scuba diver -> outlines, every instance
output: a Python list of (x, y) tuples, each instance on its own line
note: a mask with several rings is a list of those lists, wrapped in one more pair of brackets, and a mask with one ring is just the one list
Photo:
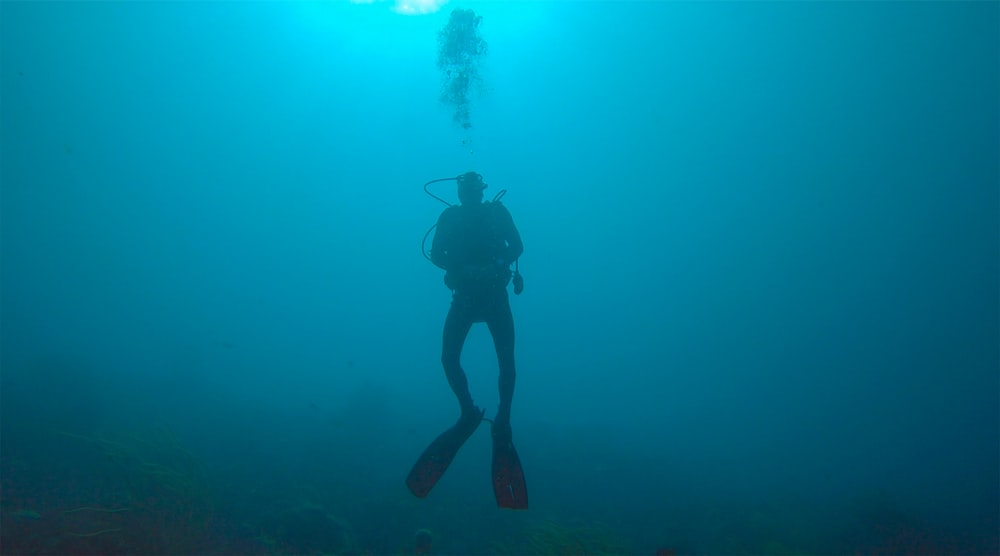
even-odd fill
[[(461, 415), (456, 424), (437, 437), (422, 454), (410, 472), (406, 482), (412, 494), (424, 498), (444, 473), (460, 448), (484, 420), (492, 422), (492, 468), (494, 491), (499, 508), (527, 509), (527, 491), (519, 459), (513, 444), (510, 417), (515, 382), (514, 327), (506, 286), (513, 278), (515, 295), (523, 291), (523, 281), (517, 269), (517, 261), (523, 250), (522, 240), (509, 212), (499, 201), (506, 191), (502, 191), (491, 201), (483, 203), (484, 182), (482, 176), (474, 172), (468, 172), (457, 177), (428, 182), (424, 188), (428, 194), (450, 205), (439, 217), (429, 258), (438, 267), (446, 271), (444, 282), (453, 293), (443, 332), (442, 362), (448, 382), (460, 405)], [(461, 351), (472, 324), (485, 321), (493, 339), (499, 366), (499, 405), (495, 419), (484, 418), (485, 412), (474, 404), (466, 375), (460, 364)], [(460, 205), (455, 206), (427, 191), (427, 184), (456, 179)]]

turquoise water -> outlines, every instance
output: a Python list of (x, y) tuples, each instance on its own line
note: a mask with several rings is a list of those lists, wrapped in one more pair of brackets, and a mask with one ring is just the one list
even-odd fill
[[(453, 2), (411, 17), (380, 2), (5, 2), (0, 5), (0, 363), (2, 367), (2, 544), (9, 553), (412, 553), (416, 530), (433, 532), (433, 553), (565, 553), (996, 553), (1000, 501), (1000, 217), (1000, 4), (993, 2)], [(532, 498), (529, 512), (498, 511), (490, 489), (488, 434), (473, 436), (428, 499), (414, 500), (402, 482), (422, 448), (458, 416), (440, 365), (441, 330), (450, 298), (439, 271), (421, 257), (420, 240), (444, 207), (420, 191), (425, 182), (471, 170), (484, 174), (488, 198), (501, 191), (524, 240), (525, 293), (510, 297), (516, 325), (518, 378), (512, 425)], [(441, 94), (437, 36), (454, 8), (474, 9), (489, 49), (476, 65), (482, 80), (469, 91), (469, 130), (457, 125)], [(480, 325), (470, 335), (462, 357), (476, 401), (492, 414), (496, 406), (496, 362), (488, 332)], [(454, 200), (447, 181), (434, 192)]]

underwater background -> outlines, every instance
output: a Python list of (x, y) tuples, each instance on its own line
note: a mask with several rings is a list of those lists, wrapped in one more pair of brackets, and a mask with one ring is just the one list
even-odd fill
[[(0, 551), (10, 554), (413, 554), (416, 531), (428, 530), (435, 554), (997, 554), (1000, 517), (1000, 194), (1000, 2), (376, 2), (5, 2), (0, 3), (1, 430)], [(426, 500), (412, 497), (403, 480), (424, 446), (459, 416), (440, 364), (441, 330), (451, 297), (438, 270), (421, 256), (421, 240), (444, 206), (422, 192), (423, 183), (473, 170), (485, 175), (487, 199), (501, 191), (526, 244), (519, 264), (526, 290), (511, 300), (516, 325), (518, 378), (512, 423), (532, 502), (525, 513), (498, 510), (490, 488), (490, 440), (482, 426)], [(470, 92), (466, 130), (443, 97), (437, 37), (453, 9), (474, 9), (488, 51), (475, 61), (480, 81)], [(491, 416), (496, 407), (497, 364), (488, 331), (477, 324), (462, 355), (474, 397)], [(433, 192), (455, 202), (447, 181)]]

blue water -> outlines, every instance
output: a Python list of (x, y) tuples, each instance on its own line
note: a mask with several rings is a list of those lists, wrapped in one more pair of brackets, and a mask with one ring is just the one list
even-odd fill
[[(1000, 2), (452, 2), (424, 15), (405, 16), (384, 2), (6, 2), (0, 3), (0, 287), (2, 390), (0, 549), (7, 553), (164, 554), (411, 553), (417, 529), (433, 532), (433, 553), (979, 554), (1000, 552)], [(497, 510), (489, 484), (490, 440), (482, 426), (427, 499), (413, 499), (402, 480), (425, 445), (458, 417), (458, 408), (440, 367), (441, 331), (450, 298), (439, 271), (421, 256), (420, 240), (444, 207), (421, 191), (424, 182), (471, 170), (484, 174), (488, 198), (501, 191), (525, 242), (523, 295), (513, 296), (518, 376), (512, 425), (532, 500), (527, 513)], [(442, 101), (436, 37), (453, 8), (474, 8), (489, 47), (464, 131)], [(497, 360), (483, 325), (471, 332), (463, 356), (474, 398), (492, 414), (496, 407)], [(435, 193), (455, 199), (447, 181)]]

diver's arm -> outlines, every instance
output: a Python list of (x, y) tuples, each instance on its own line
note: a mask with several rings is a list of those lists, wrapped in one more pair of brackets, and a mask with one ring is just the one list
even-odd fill
[(433, 239), (430, 253), (432, 263), (436, 266), (444, 270), (449, 270), (450, 264), (449, 250), (451, 234), (451, 226), (448, 218), (446, 218), (447, 210), (439, 218)]
[(508, 240), (508, 252), (506, 257), (509, 262), (513, 263), (520, 257), (523, 252), (523, 243), (517, 229), (512, 224), (511, 229), (511, 236)]
[(520, 257), (523, 252), (523, 243), (520, 235), (509, 212), (504, 207), (505, 217), (505, 227), (504, 238), (507, 244), (507, 251), (505, 257), (508, 263), (513, 263)]

